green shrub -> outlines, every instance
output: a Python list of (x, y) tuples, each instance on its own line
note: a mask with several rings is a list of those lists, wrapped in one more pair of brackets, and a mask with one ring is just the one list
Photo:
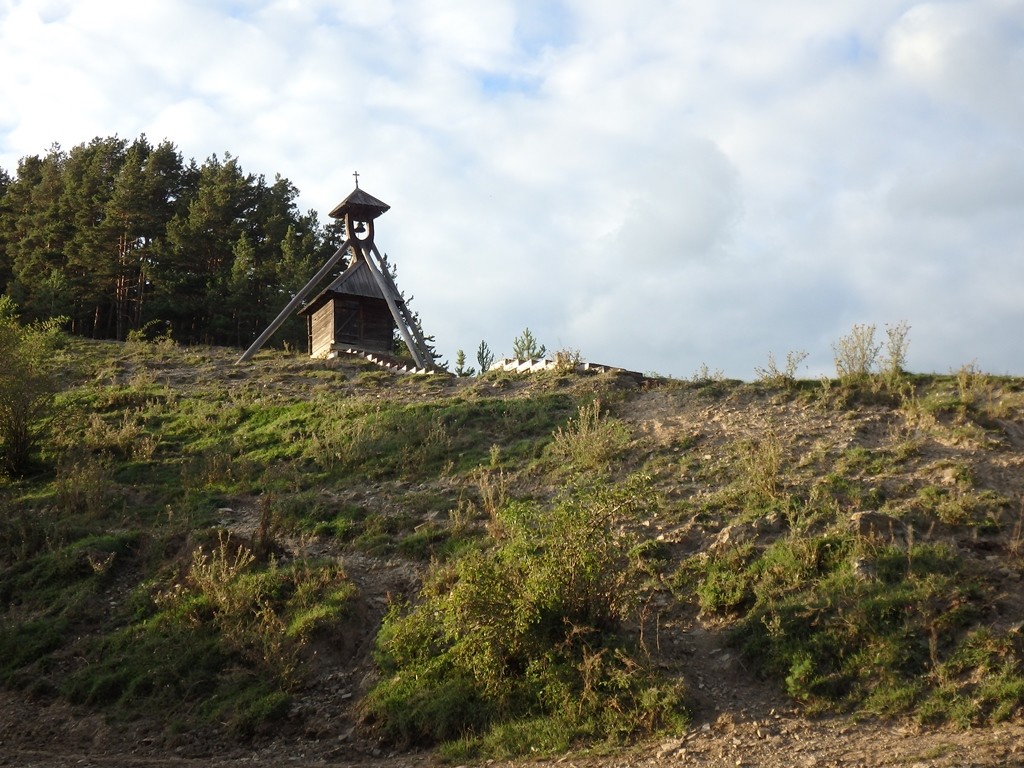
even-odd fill
[[(1019, 687), (1024, 681), (1019, 654), (1004, 644), (997, 653), (987, 649), (984, 663), (966, 661), (968, 649), (978, 644), (963, 636), (978, 618), (983, 585), (966, 577), (956, 552), (945, 544), (871, 545), (846, 534), (803, 538), (792, 536), (771, 545), (732, 576), (734, 597), (708, 607), (722, 608), (743, 600), (744, 611), (733, 637), (751, 661), (783, 682), (788, 693), (814, 711), (856, 709), (882, 714), (905, 712), (920, 705), (919, 714), (933, 720), (963, 720), (951, 702), (975, 687), (966, 671), (998, 666), (1002, 675), (975, 675), (994, 688), (986, 702), (971, 709), (973, 720), (984, 719), (986, 712), (1003, 717), (1020, 704)], [(707, 583), (717, 571), (709, 568)]]
[(25, 326), (18, 322), (15, 304), (7, 296), (0, 296), (0, 409), (0, 469), (11, 476), (25, 474), (40, 437), (40, 425), (52, 406), (59, 387), (55, 357), (60, 343), (59, 318)]
[(377, 639), (376, 656), (383, 678), (366, 699), (366, 715), (387, 737), (407, 744), (462, 741), (461, 751), (484, 750), (491, 754), (520, 751), (524, 729), (537, 736), (536, 719), (556, 718), (559, 728), (539, 730), (560, 734), (557, 743), (530, 743), (531, 747), (547, 752), (579, 739), (620, 740), (653, 732), (685, 720), (680, 687), (657, 680), (642, 654), (631, 643), (624, 626), (640, 589), (642, 570), (629, 556), (635, 540), (615, 527), (618, 516), (637, 512), (652, 501), (646, 479), (635, 479), (621, 487), (582, 490), (563, 498), (550, 511), (525, 503), (509, 504), (498, 514), (496, 540), (491, 548), (470, 550), (447, 564), (433, 566), (416, 605), (392, 607)]

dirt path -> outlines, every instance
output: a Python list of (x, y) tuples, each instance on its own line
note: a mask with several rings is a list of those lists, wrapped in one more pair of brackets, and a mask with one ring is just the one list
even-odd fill
[[(924, 728), (910, 722), (857, 721), (842, 717), (808, 719), (773, 687), (758, 682), (746, 669), (719, 631), (694, 624), (674, 632), (678, 654), (686, 660), (698, 715), (686, 732), (610, 755), (573, 755), (541, 761), (487, 762), (488, 768), (626, 768), (636, 766), (705, 766), (709, 768), (844, 768), (886, 766), (905, 768), (950, 768), (1024, 766), (1024, 722), (972, 730)], [(39, 702), (8, 692), (0, 692), (0, 765), (28, 768), (116, 767), (161, 768), (316, 766), (360, 766), (367, 768), (431, 768), (441, 763), (429, 754), (389, 753), (355, 733), (350, 710), (353, 691), (360, 681), (326, 674), (297, 699), (304, 731), (286, 736), (264, 735), (246, 747), (194, 734), (175, 739), (146, 737), (144, 724), (116, 731), (95, 714), (84, 714), (63, 702)], [(363, 578), (384, 564), (360, 561), (351, 565)], [(368, 610), (373, 611), (381, 595), (369, 594)], [(376, 574), (374, 583), (389, 583)], [(353, 643), (348, 652), (361, 652)]]
[[(855, 722), (842, 718), (807, 720), (791, 709), (760, 710), (769, 700), (759, 698), (754, 704), (698, 720), (687, 733), (609, 756), (567, 756), (554, 760), (486, 763), (493, 768), (530, 765), (539, 768), (625, 768), (629, 766), (681, 766), (785, 768), (822, 768), (892, 766), (904, 768), (966, 768), (970, 766), (1024, 766), (1024, 724), (1017, 723), (984, 730), (928, 730), (905, 724)], [(73, 768), (137, 766), (141, 768), (255, 767), (288, 766), (364, 766), (368, 768), (426, 768), (440, 764), (429, 755), (368, 753), (326, 738), (314, 740), (270, 739), (251, 747), (190, 743), (159, 748), (144, 739), (133, 743), (127, 735), (115, 733), (94, 716), (83, 717), (63, 704), (40, 705), (3, 692), (0, 696), (0, 765), (27, 768)], [(724, 694), (731, 703), (746, 691), (705, 686), (711, 698)]]

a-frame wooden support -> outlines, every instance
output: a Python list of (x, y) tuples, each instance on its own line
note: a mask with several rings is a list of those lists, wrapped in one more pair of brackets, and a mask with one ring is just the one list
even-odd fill
[(382, 257), (371, 239), (368, 249), (360, 249), (370, 271), (381, 290), (387, 303), (400, 335), (413, 357), (418, 367), (427, 368), (433, 366), (433, 359), (419, 330), (408, 311)]
[(320, 284), (349, 248), (351, 241), (347, 239), (304, 287), (297, 292), (275, 319), (261, 334), (235, 363), (241, 363), (246, 362), (254, 356), (319, 283)]
[(385, 300), (400, 335), (418, 367), (422, 369), (434, 368), (433, 357), (420, 329), (408, 309), (374, 241), (374, 219), (389, 210), (389, 206), (359, 189), (357, 176), (357, 188), (330, 213), (331, 217), (344, 219), (346, 240), (310, 281), (293, 297), (277, 317), (243, 354), (237, 362), (247, 362), (257, 352), (330, 272), (346, 252), (351, 252), (351, 263), (361, 260), (365, 263)]

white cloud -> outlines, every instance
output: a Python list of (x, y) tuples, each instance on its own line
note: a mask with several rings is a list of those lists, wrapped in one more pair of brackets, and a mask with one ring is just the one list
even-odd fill
[(746, 378), (769, 354), (806, 349), (812, 371), (828, 372), (832, 343), (855, 322), (910, 322), (912, 368), (943, 371), (976, 358), (994, 370), (1024, 373), (1020, 344), (999, 329), (1020, 326), (1019, 287), (1024, 276), (1024, 224), (1015, 220), (1024, 200), (1024, 4), (1018, 0), (952, 0), (940, 3), (782, 0), (773, 4), (647, 0), (628, 8), (608, 0), (571, 0), (542, 4), (508, 0), (469, 5), (452, 0), (196, 2), (8, 1), (0, 11), (0, 163), (12, 172), (21, 156), (112, 134), (173, 140), (188, 158), (232, 151), (248, 172), (286, 175), (302, 190), (302, 205), (325, 213), (350, 190), (355, 169), (367, 189), (393, 206), (378, 227), (378, 243), (398, 264), (400, 282), (449, 359), (460, 346), (472, 355), (482, 338), (501, 353), (526, 325), (548, 346), (577, 348), (593, 359), (685, 377), (704, 364)]
[(892, 28), (887, 40), (887, 54), (897, 72), (938, 100), (957, 102), (969, 108), (982, 109), (1019, 120), (1024, 116), (1024, 96), (1007, 89), (1008, 82), (1020, 77), (1024, 64), (1024, 5), (1018, 0), (981, 0), (975, 3), (924, 3), (908, 9)]

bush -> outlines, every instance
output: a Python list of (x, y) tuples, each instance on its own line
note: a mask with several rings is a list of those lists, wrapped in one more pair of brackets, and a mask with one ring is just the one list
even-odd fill
[(185, 616), (188, 624), (197, 625), (208, 622), (215, 626), (225, 648), (238, 655), (254, 667), (286, 684), (291, 681), (299, 651), (313, 631), (338, 620), (347, 612), (356, 592), (341, 566), (294, 562), (281, 567), (272, 558), (265, 569), (256, 569), (256, 558), (252, 550), (221, 532), (217, 545), (208, 552), (201, 546), (194, 551), (185, 582), (157, 595), (156, 604), (166, 613)]
[[(940, 543), (885, 545), (863, 542), (846, 533), (780, 539), (758, 555), (712, 563), (697, 590), (705, 610), (740, 610), (734, 639), (756, 667), (782, 681), (788, 693), (814, 711), (858, 710), (865, 713), (892, 715), (916, 710), (919, 717), (934, 721), (959, 721), (963, 719), (951, 702), (969, 698), (979, 702), (980, 691), (967, 695), (982, 677), (991, 688), (985, 700), (970, 710), (969, 722), (1003, 719), (1018, 711), (1024, 699), (1024, 677), (1019, 654), (1010, 644), (981, 644), (970, 628), (979, 618), (978, 604), (984, 599), (985, 583), (965, 578), (957, 551)], [(729, 575), (728, 591), (710, 578)], [(987, 675), (987, 669), (999, 669), (999, 674)]]
[(553, 456), (577, 469), (584, 470), (606, 471), (610, 467), (612, 460), (624, 451), (629, 441), (628, 430), (622, 422), (609, 418), (606, 413), (602, 413), (600, 401), (595, 399), (590, 404), (579, 406), (577, 419), (570, 419), (565, 428), (558, 428), (554, 433), (550, 449)]
[(58, 387), (54, 357), (60, 341), (59, 318), (24, 326), (17, 321), (15, 304), (7, 297), (0, 296), (0, 380), (0, 467), (9, 475), (21, 475), (28, 469), (31, 457), (39, 438), (39, 424), (52, 407)]
[[(560, 749), (578, 739), (618, 740), (652, 733), (685, 720), (680, 686), (657, 681), (644, 656), (629, 640), (625, 627), (629, 611), (637, 605), (642, 573), (629, 554), (635, 541), (613, 525), (618, 516), (641, 510), (651, 499), (646, 479), (640, 478), (618, 487), (582, 491), (564, 498), (550, 511), (524, 503), (510, 504), (498, 514), (494, 546), (469, 552), (447, 565), (435, 565), (426, 580), (419, 603), (391, 608), (377, 640), (376, 657), (384, 677), (367, 698), (366, 714), (388, 738), (408, 744), (460, 741), (459, 755), (485, 748), (491, 754), (516, 753), (524, 742), (540, 752)], [(558, 734), (556, 741), (545, 741), (544, 734)], [(523, 728), (533, 735), (523, 740)]]

